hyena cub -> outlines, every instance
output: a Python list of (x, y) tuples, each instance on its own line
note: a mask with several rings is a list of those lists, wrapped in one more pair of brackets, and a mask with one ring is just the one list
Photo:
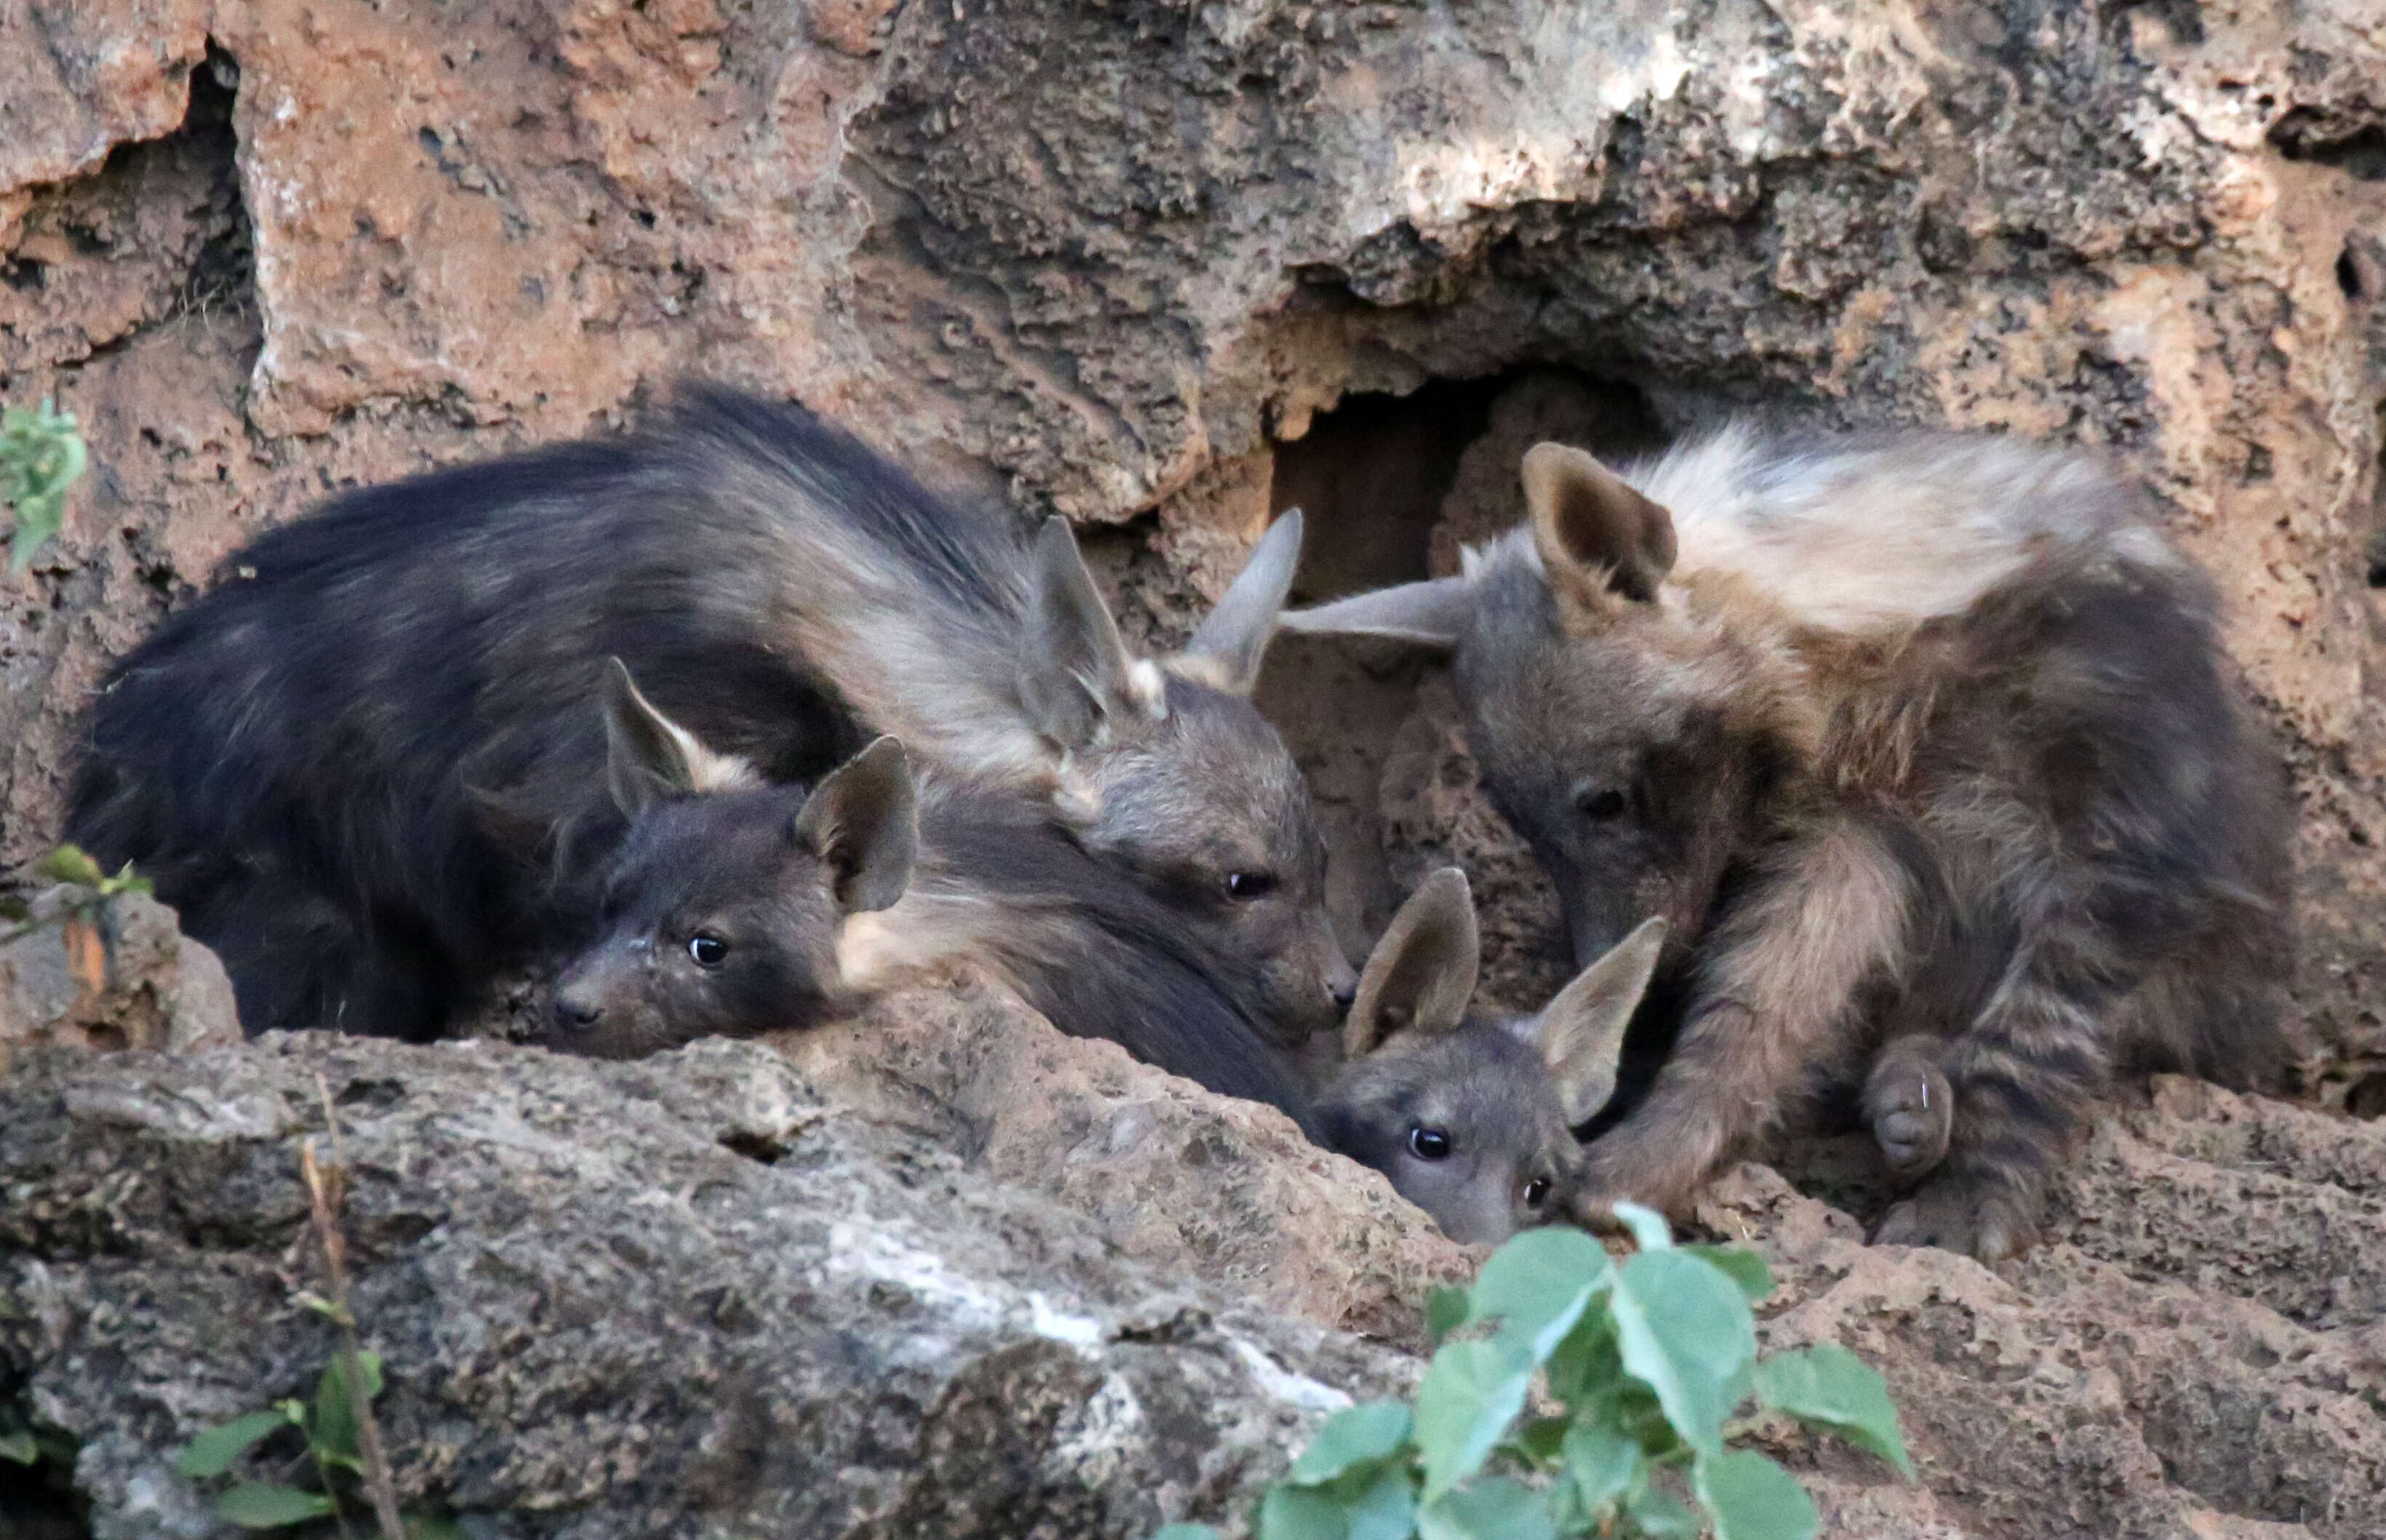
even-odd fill
[(602, 1058), (633, 1058), (708, 1037), (815, 1026), (848, 1011), (856, 1002), (838, 962), (838, 945), (848, 918), (895, 905), (909, 883), (918, 841), (915, 791), (907, 757), (897, 740), (883, 737), (810, 788), (763, 785), (741, 761), (711, 753), (647, 702), (618, 658), (606, 670), (607, 787), (629, 825), (594, 888), (599, 918), (595, 940), (564, 968), (552, 991), (550, 1044)]
[[(1461, 576), (1375, 593), (1287, 619), (1306, 629), (1409, 636), (1450, 648), (1490, 793), (1557, 881), (1577, 958), (1595, 955), (1645, 914), (1668, 917), (1692, 981), (1676, 1048), (1645, 1102), (1590, 1148), (1588, 1197), (1675, 1205), (1820, 1075), (1849, 1072), (1883, 1038), (1917, 1040), (1881, 1058), (1869, 1101), (1885, 1151), (1927, 1179), (1884, 1221), (1878, 1238), (2003, 1257), (2032, 1237), (2050, 1170), (2113, 1071), (2172, 1066), (2237, 1086), (2267, 1082), (2286, 1058), (2277, 1003), (2287, 963), (2285, 829), (2279, 775), (2235, 703), (2207, 580), (2158, 534), (2134, 492), (2081, 456), (1996, 439), (1909, 434), (1792, 444), (1736, 425), (1619, 476), (1579, 450), (1544, 444), (1523, 465), (1530, 524), (1466, 557)], [(1953, 1093), (1942, 1158), (1922, 1091)]]
[(584, 883), (622, 837), (622, 814), (588, 769), (601, 762), (603, 660), (618, 656), (671, 717), (774, 783), (816, 780), (882, 732), (900, 736), (916, 758), (969, 779), (1137, 888), (1212, 952), (1252, 959), (1233, 975), (1243, 1014), (1290, 1041), (1332, 1025), (1356, 982), (1323, 908), (1323, 851), (1305, 783), (1249, 696), (1299, 552), (1300, 520), (1283, 518), (1182, 653), (1155, 660), (1128, 652), (1061, 520), (1031, 532), (1001, 509), (957, 506), (810, 414), (723, 391), (696, 390), (641, 433), (567, 444), (362, 490), (264, 535), (119, 665), (89, 710), (69, 797), (68, 835), (110, 864), (134, 860), (230, 971), (247, 1029), (328, 1027), (421, 1040), (436, 1036), (502, 972), (580, 944)]
[(1588, 1161), (1572, 1130), (1600, 1112), (1612, 1096), (1624, 1033), (1657, 964), (1668, 924), (1659, 917), (1645, 920), (1532, 1016), (1506, 1019), (1469, 1011), (1479, 963), (1479, 936), (1468, 885), (1462, 871), (1447, 867), (1431, 874), (1402, 907), (1370, 955), (1344, 1030), (1345, 1066), (1318, 1097), (1316, 1119), (1325, 1145), (1379, 1171), (1456, 1241), (1491, 1243), (1571, 1213)]

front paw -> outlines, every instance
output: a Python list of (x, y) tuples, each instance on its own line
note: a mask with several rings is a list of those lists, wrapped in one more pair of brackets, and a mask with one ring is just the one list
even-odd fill
[(1970, 1256), (1991, 1265), (2025, 1249), (2036, 1240), (2039, 1206), (2009, 1189), (1942, 1174), (1889, 1209), (1873, 1237), (1873, 1244), (1934, 1247)]
[(1919, 1179), (1943, 1160), (1952, 1138), (1955, 1098), (1950, 1083), (1937, 1062), (1934, 1044), (1907, 1038), (1884, 1048), (1873, 1067), (1864, 1093), (1864, 1114), (1893, 1177), (1907, 1184)]

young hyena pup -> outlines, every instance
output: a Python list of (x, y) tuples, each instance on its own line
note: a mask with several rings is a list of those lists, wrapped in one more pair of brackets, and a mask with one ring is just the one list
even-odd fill
[(1470, 891), (1462, 871), (1447, 867), (1431, 874), (1404, 905), (1370, 955), (1344, 1030), (1345, 1065), (1319, 1096), (1315, 1119), (1325, 1145), (1379, 1171), (1456, 1241), (1487, 1244), (1571, 1213), (1588, 1161), (1571, 1130), (1601, 1112), (1613, 1094), (1624, 1033), (1658, 962), (1667, 926), (1662, 918), (1650, 918), (1581, 973), (1535, 1015), (1508, 1020), (1469, 1011), (1479, 963), (1479, 938)]
[(1253, 959), (1235, 975), (1245, 1015), (1289, 1041), (1332, 1025), (1356, 983), (1323, 908), (1323, 850), (1305, 783), (1249, 696), (1298, 555), (1300, 520), (1287, 514), (1180, 654), (1146, 659), (1126, 649), (1062, 521), (1029, 530), (1003, 510), (957, 506), (809, 414), (724, 391), (695, 390), (642, 432), (563, 445), (357, 492), (260, 538), (117, 668), (89, 710), (69, 797), (69, 836), (109, 863), (134, 860), (228, 969), (248, 1029), (325, 1027), (420, 1039), (434, 1036), (503, 970), (578, 944), (579, 886), (620, 840), (623, 818), (597, 779), (604, 659), (618, 656), (661, 710), (772, 783), (812, 781), (884, 732), (901, 737), (916, 759), (973, 779), (1141, 888), (1214, 953)]
[[(2048, 1173), (2109, 1074), (2123, 1067), (2180, 1068), (2239, 1087), (2268, 1082), (2287, 1057), (2277, 1010), (2288, 958), (2286, 833), (2279, 771), (2240, 712), (2217, 641), (2211, 585), (2152, 525), (2139, 495), (2081, 455), (1998, 439), (1909, 434), (1783, 443), (1735, 425), (1619, 476), (1579, 450), (1544, 444), (1524, 461), (1530, 524), (1466, 557), (1461, 576), (1367, 595), (1286, 619), (1299, 628), (1413, 637), (1450, 649), (1489, 791), (1557, 882), (1577, 958), (1594, 956), (1644, 915), (1666, 916), (1692, 982), (1680, 1036), (1647, 1099), (1590, 1148), (1587, 1195), (1674, 1206), (1818, 1076), (1859, 1063), (1881, 1038), (1920, 1036), (1936, 1050), (1885, 1054), (1867, 1099), (1885, 1152), (1926, 1180), (1884, 1221), (1878, 1238), (2003, 1257), (2032, 1237)], [(1953, 1097), (1942, 1157), (1921, 1094), (1928, 1070)]]
[(837, 959), (841, 934), (852, 918), (896, 904), (910, 879), (918, 840), (915, 788), (906, 755), (897, 740), (883, 737), (810, 789), (763, 785), (740, 760), (712, 753), (653, 707), (617, 658), (607, 669), (607, 786), (628, 827), (594, 886), (594, 940), (563, 968), (551, 995), (549, 1045), (602, 1058), (631, 1058), (712, 1035), (738, 1036), (819, 1025), (850, 1010), (857, 1001)]

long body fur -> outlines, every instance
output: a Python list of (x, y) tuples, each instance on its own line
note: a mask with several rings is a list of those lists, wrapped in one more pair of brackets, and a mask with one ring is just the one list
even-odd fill
[(2267, 1083), (2286, 1057), (2277, 1012), (2287, 959), (2285, 824), (2278, 775), (2233, 697), (2208, 582), (2158, 534), (2133, 492), (2082, 457), (2003, 441), (1912, 434), (1792, 445), (1733, 428), (1617, 477), (1578, 452), (1543, 446), (1526, 464), (1534, 523), (1470, 556), (1463, 577), (1344, 602), (1287, 623), (1427, 637), (1450, 645), (1488, 782), (1558, 881), (1579, 956), (1593, 955), (1639, 914), (1664, 913), (1689, 945), (1688, 1011), (1672, 1056), (1645, 1101), (1592, 1146), (1589, 1192), (1673, 1205), (1817, 1081), (1852, 1073), (1884, 1038), (1928, 1033), (1957, 1102), (1946, 1157), (1883, 1226), (1883, 1236), (2001, 1255), (2028, 1239), (2050, 1171), (2110, 1073), (2128, 1064), (2183, 1069), (2234, 1086)]
[[(600, 682), (607, 657), (621, 657), (660, 711), (765, 782), (817, 778), (878, 732), (900, 734), (919, 761), (954, 768), (1152, 893), (1175, 895), (1182, 923), (1258, 956), (1247, 1011), (1294, 1037), (1356, 980), (1330, 942), (1308, 795), (1286, 750), (1246, 699), (1296, 543), (1277, 540), (1274, 579), (1231, 595), (1203, 633), (1218, 652), (1152, 663), (1126, 657), (1063, 529), (1036, 540), (1003, 512), (955, 507), (811, 415), (721, 391), (697, 391), (645, 433), (541, 451), (355, 493), (254, 543), (214, 590), (170, 619), (117, 670), (93, 707), (70, 795), (69, 835), (110, 863), (134, 859), (229, 968), (249, 1029), (322, 1026), (421, 1039), (434, 1035), (503, 969), (581, 944), (594, 920), (592, 881), (623, 826), (606, 787)], [(1264, 873), (1268, 891), (1250, 902), (1229, 902), (1227, 870)]]

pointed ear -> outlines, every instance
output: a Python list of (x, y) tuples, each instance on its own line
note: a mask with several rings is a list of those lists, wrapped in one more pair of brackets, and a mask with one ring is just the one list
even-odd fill
[(1114, 718), (1132, 713), (1157, 715), (1156, 681), (1142, 679), (1085, 563), (1065, 519), (1049, 518), (1036, 544), (1018, 686), (1023, 707), (1034, 729), (1065, 750), (1086, 749), (1102, 743)]
[(1299, 508), (1285, 511), (1265, 532), (1226, 594), (1188, 641), (1179, 659), (1187, 670), (1231, 694), (1248, 696), (1255, 688), (1267, 645), (1273, 636), (1300, 557), (1304, 521)]
[(703, 750), (693, 735), (669, 720), (641, 694), (620, 657), (607, 658), (603, 701), (606, 725), (608, 785), (614, 803), (627, 816), (635, 817), (657, 802), (697, 790), (696, 766)]
[(1613, 1096), (1626, 1030), (1648, 986), (1666, 938), (1667, 921), (1652, 916), (1579, 974), (1554, 997), (1538, 1017), (1540, 1049), (1569, 1125), (1583, 1123), (1601, 1110)]
[(1535, 544), (1552, 586), (1563, 597), (1590, 605), (1609, 592), (1638, 602), (1651, 602), (1677, 557), (1671, 514), (1633, 488), (1585, 451), (1546, 442), (1526, 454), (1521, 471)]
[(1479, 938), (1469, 886), (1463, 871), (1453, 867), (1435, 870), (1403, 905), (1372, 951), (1363, 970), (1344, 1028), (1345, 1059), (1355, 1060), (1373, 1051), (1394, 1033), (1404, 1029), (1430, 1033), (1452, 1031), (1462, 1023), (1476, 986), (1479, 959)]
[(818, 783), (790, 826), (793, 838), (815, 851), (835, 874), (835, 896), (840, 908), (848, 913), (885, 909), (898, 902), (909, 885), (917, 853), (918, 831), (915, 785), (903, 745), (892, 736), (882, 736)]
[(1285, 630), (1316, 633), (1380, 636), (1443, 649), (1455, 648), (1463, 631), (1469, 602), (1465, 579), (1453, 576), (1391, 587), (1281, 615), (1280, 623)]

